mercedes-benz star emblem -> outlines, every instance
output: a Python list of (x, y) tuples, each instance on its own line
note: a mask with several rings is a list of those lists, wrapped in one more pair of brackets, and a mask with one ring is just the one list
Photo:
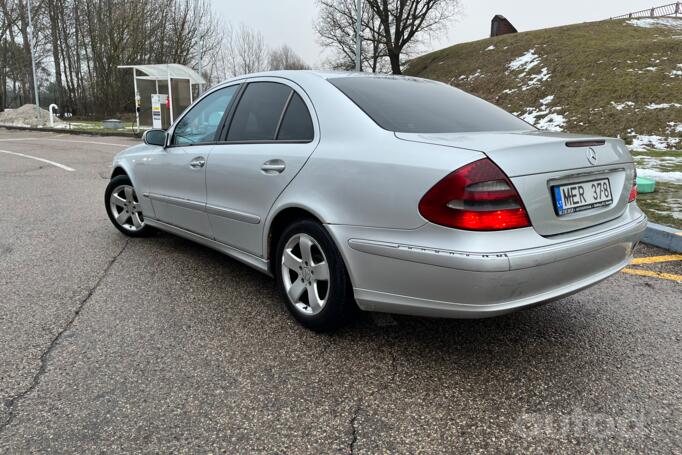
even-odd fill
[(590, 164), (595, 165), (597, 164), (597, 156), (596, 152), (593, 148), (589, 148), (586, 153), (587, 159)]

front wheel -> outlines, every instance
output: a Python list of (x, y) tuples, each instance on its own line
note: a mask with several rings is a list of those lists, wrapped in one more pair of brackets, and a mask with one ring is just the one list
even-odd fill
[(152, 228), (145, 223), (139, 200), (134, 188), (129, 178), (124, 175), (120, 175), (111, 179), (105, 191), (105, 204), (108, 216), (111, 221), (117, 229), (127, 236), (136, 237), (145, 236), (151, 233)]
[(319, 223), (309, 220), (303, 220), (290, 225), (280, 236), (274, 258), (275, 262), (275, 274), (281, 294), (289, 311), (305, 327), (321, 332), (334, 330), (348, 321), (356, 308), (352, 298), (352, 289), (344, 263), (330, 236)]

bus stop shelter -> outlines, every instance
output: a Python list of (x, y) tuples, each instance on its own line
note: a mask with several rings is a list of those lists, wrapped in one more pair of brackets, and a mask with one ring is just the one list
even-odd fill
[(151, 98), (153, 94), (166, 94), (169, 100), (168, 105), (171, 124), (182, 111), (192, 103), (194, 98), (200, 93), (200, 88), (205, 82), (201, 75), (189, 67), (178, 64), (150, 64), (146, 65), (122, 65), (117, 67), (123, 69), (133, 69), (136, 112), (136, 122), (138, 129), (141, 121), (146, 125), (151, 125)]

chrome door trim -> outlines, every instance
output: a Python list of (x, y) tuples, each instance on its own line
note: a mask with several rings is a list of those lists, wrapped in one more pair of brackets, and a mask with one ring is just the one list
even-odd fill
[(407, 261), (459, 270), (483, 272), (505, 272), (510, 269), (509, 260), (506, 253), (476, 253), (437, 249), (428, 247), (402, 244), (373, 240), (352, 238), (348, 240), (349, 247), (356, 251)]
[(152, 201), (156, 201), (166, 203), (177, 206), (194, 210), (202, 211), (206, 211), (206, 204), (201, 202), (169, 196), (159, 194), (151, 193), (146, 194)]
[(152, 218), (146, 217), (145, 222), (149, 225), (159, 229), (195, 242), (216, 250), (233, 258), (269, 276), (273, 276), (269, 267), (269, 261), (214, 240), (172, 225), (160, 221)]
[(259, 224), (261, 220), (259, 216), (252, 214), (232, 209), (220, 207), (213, 205), (209, 205), (207, 204), (205, 208), (208, 214), (214, 215), (239, 221), (251, 224)]

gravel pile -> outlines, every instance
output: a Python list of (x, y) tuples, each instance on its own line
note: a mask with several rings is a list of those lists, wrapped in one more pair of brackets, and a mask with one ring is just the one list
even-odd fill
[[(40, 118), (39, 118), (35, 108), (35, 104), (25, 104), (19, 108), (6, 110), (4, 112), (0, 112), (0, 125), (22, 126), (29, 127), (49, 126), (49, 112), (44, 109), (40, 108)], [(63, 125), (63, 122), (55, 116), (54, 121), (54, 126)]]

